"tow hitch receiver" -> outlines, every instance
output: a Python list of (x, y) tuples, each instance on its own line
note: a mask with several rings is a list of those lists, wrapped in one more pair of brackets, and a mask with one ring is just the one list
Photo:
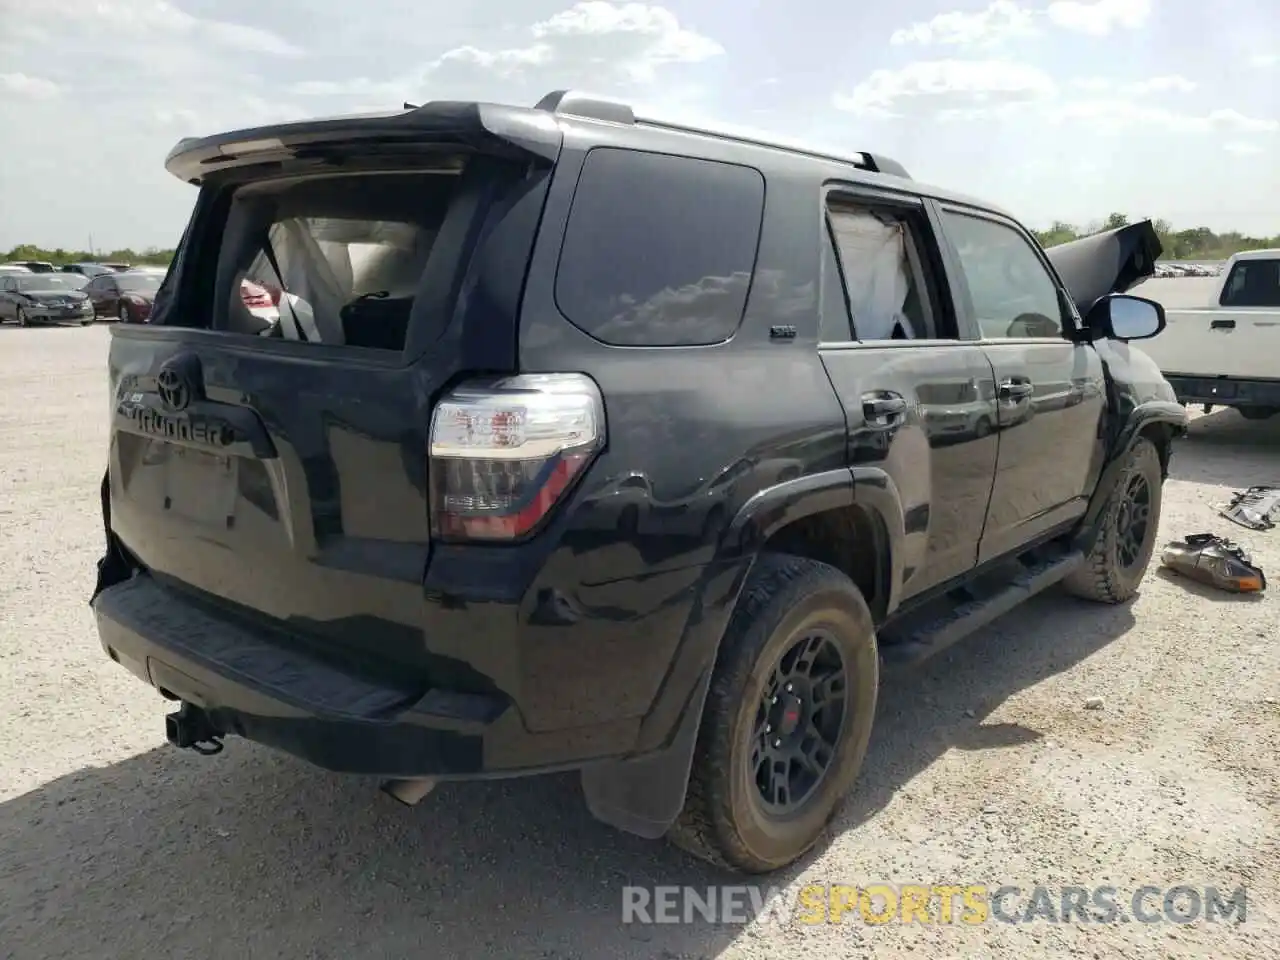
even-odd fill
[(220, 752), (223, 748), (220, 732), (214, 727), (205, 711), (191, 703), (183, 702), (179, 710), (166, 716), (165, 721), (166, 737), (169, 743), (180, 748), (188, 748), (205, 755), (212, 755)]

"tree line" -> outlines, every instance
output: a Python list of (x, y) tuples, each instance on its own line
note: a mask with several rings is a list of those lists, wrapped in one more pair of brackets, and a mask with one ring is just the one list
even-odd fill
[[(1269, 237), (1253, 237), (1234, 231), (1219, 234), (1206, 227), (1175, 229), (1169, 221), (1158, 219), (1153, 222), (1164, 249), (1162, 260), (1222, 260), (1240, 251), (1265, 248), (1280, 248), (1280, 235)], [(107, 253), (79, 250), (45, 249), (32, 244), (21, 244), (8, 251), (4, 260), (40, 260), (59, 265), (77, 262), (125, 262), (138, 265), (167, 266), (175, 251), (150, 248), (140, 251), (124, 248)], [(1054, 222), (1048, 229), (1034, 231), (1043, 246), (1049, 247), (1131, 223), (1128, 215), (1116, 212), (1103, 219), (1081, 227), (1061, 221)]]
[(86, 262), (128, 263), (134, 265), (167, 266), (176, 251), (153, 248), (137, 251), (127, 248), (107, 252), (101, 251), (69, 250), (61, 248), (46, 249), (33, 244), (18, 244), (3, 256), (4, 261), (44, 261), (59, 266), (71, 263)]

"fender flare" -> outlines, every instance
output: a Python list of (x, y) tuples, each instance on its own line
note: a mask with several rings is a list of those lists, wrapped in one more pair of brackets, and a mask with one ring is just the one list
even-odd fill
[(740, 507), (720, 540), (713, 560), (708, 564), (671, 665), (640, 728), (632, 756), (584, 767), (580, 775), (585, 800), (593, 817), (620, 830), (649, 839), (663, 837), (683, 808), (701, 719), (716, 660), (728, 623), (761, 549), (773, 534), (798, 519), (828, 510), (859, 505), (876, 515), (889, 557), (884, 574), (890, 603), (895, 603), (902, 583), (902, 551), (897, 548), (904, 534), (904, 516), (897, 488), (885, 471), (872, 467), (843, 467), (785, 481), (757, 492)]
[(1174, 437), (1185, 435), (1187, 428), (1186, 412), (1178, 402), (1164, 400), (1149, 400), (1134, 406), (1120, 426), (1111, 447), (1110, 455), (1092, 495), (1081, 524), (1081, 534), (1077, 546), (1087, 554), (1099, 532), (1098, 524), (1114, 489), (1122, 476), (1127, 457), (1138, 441), (1151, 426), (1160, 425), (1168, 428)]

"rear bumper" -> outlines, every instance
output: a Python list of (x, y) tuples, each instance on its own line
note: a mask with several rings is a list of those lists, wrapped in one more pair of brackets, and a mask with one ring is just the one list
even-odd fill
[(1179, 401), (1237, 407), (1256, 406), (1280, 406), (1280, 380), (1257, 380), (1220, 377), (1200, 377), (1176, 375), (1166, 375), (1167, 380), (1173, 388)]
[(218, 731), (243, 737), (286, 752), (330, 771), (391, 777), (485, 778), (572, 769), (617, 756), (606, 748), (617, 740), (608, 729), (581, 729), (552, 734), (532, 734), (523, 728), (515, 708), (500, 694), (463, 693), (433, 688), (419, 677), (377, 678), (362, 668), (326, 657), (293, 637), (255, 627), (141, 574), (98, 592), (92, 603), (103, 648), (112, 659), (166, 696), (202, 707)]

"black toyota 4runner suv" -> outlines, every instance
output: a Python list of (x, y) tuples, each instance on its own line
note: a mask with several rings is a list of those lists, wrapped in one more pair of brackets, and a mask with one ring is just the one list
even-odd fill
[(376, 776), (393, 796), (416, 803), (437, 781), (577, 770), (593, 816), (642, 837), (669, 836), (704, 859), (753, 873), (788, 865), (814, 844), (857, 777), (868, 746), (882, 671), (914, 664), (1051, 584), (1112, 604), (1132, 596), (1151, 557), (1171, 445), (1186, 417), (1155, 365), (1129, 343), (1163, 329), (1161, 307), (1121, 293), (1152, 272), (1160, 244), (1146, 222), (1045, 252), (1015, 219), (983, 203), (917, 183), (894, 161), (869, 154), (838, 156), (641, 118), (624, 104), (558, 91), (531, 108), (443, 101), (389, 115), (299, 122), (178, 143), (166, 168), (200, 189), (193, 212), (148, 324), (113, 327), (109, 359), (113, 435), (101, 496), (108, 543), (92, 603), (105, 653), (181, 706), (166, 721), (169, 741), (213, 753), (234, 733), (335, 771)]

